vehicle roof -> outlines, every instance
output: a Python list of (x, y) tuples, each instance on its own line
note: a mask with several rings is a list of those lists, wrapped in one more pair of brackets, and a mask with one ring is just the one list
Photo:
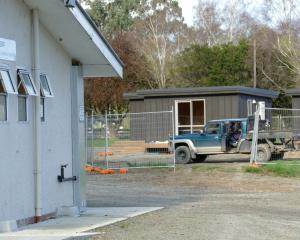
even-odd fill
[(247, 121), (247, 118), (227, 118), (229, 119), (224, 119), (212, 120), (208, 121), (208, 123), (211, 122), (224, 122), (239, 121)]

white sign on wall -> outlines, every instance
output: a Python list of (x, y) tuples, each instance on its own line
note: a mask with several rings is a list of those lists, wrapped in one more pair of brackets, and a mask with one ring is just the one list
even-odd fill
[(0, 59), (3, 60), (12, 61), (16, 61), (16, 41), (2, 38), (0, 38)]
[(79, 109), (79, 120), (80, 122), (84, 122), (85, 118), (84, 106), (80, 106)]

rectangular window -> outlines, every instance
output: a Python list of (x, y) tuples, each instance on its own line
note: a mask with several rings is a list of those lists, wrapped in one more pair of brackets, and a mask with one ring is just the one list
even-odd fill
[(7, 121), (8, 117), (7, 116), (7, 98), (8, 94), (16, 94), (16, 90), (12, 80), (8, 69), (1, 67), (0, 68), (0, 121)]
[(44, 122), (45, 120), (45, 99), (46, 98), (42, 97), (40, 99), (40, 113), (41, 121)]
[(26, 122), (27, 120), (27, 97), (23, 95), (19, 95), (18, 98), (18, 120), (21, 122)]
[(253, 99), (248, 99), (247, 102), (247, 116), (252, 116), (254, 114), (255, 110), (255, 104)]
[(21, 92), (27, 94), (25, 95), (29, 95), (36, 96), (37, 94), (36, 88), (32, 80), (31, 76), (29, 72), (25, 70), (18, 70), (18, 75), (19, 79), (18, 80), (18, 88), (19, 94), (21, 90)]
[(177, 101), (176, 102), (176, 134), (191, 133), (200, 132), (205, 124), (205, 100), (179, 100)]
[(7, 96), (5, 94), (1, 94), (0, 92), (0, 121), (7, 121)]
[(11, 78), (9, 71), (6, 69), (4, 69), (0, 68), (0, 79), (2, 86), (4, 92), (12, 94), (16, 94), (17, 93), (14, 85)]
[(48, 75), (42, 74), (40, 76), (41, 89), (41, 93), (43, 97), (53, 97), (53, 93), (49, 82), (47, 76)]

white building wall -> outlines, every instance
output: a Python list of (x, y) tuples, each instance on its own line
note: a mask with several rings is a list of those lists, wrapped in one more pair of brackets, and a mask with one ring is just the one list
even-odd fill
[[(71, 68), (71, 59), (64, 51), (56, 41), (41, 24), (40, 29), (40, 48), (41, 72), (48, 75), (55, 97), (46, 99), (46, 120), (41, 126), (42, 184), (43, 214), (47, 214), (54, 211), (59, 207), (65, 205), (72, 205), (73, 201), (73, 188), (71, 182), (61, 183), (57, 183), (57, 176), (60, 172), (60, 164), (69, 164), (65, 173), (66, 177), (72, 176), (71, 105), (70, 74)], [(23, 219), (35, 216), (34, 207), (34, 149), (33, 142), (34, 138), (33, 121), (34, 97), (28, 97), (28, 123), (18, 123), (17, 95), (9, 95), (8, 100), (8, 123), (0, 123), (0, 221), (12, 219)], [(18, 66), (24, 67), (30, 71), (32, 68), (32, 46), (31, 13), (29, 8), (20, 0), (0, 0), (0, 37), (15, 40), (17, 45), (17, 58), (16, 62), (9, 62), (0, 60), (0, 64), (8, 64), (10, 68), (13, 80), (16, 85), (17, 80), (16, 71)]]

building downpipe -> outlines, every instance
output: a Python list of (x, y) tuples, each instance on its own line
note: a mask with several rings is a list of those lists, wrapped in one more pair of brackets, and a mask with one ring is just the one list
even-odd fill
[(41, 161), (40, 130), (41, 126), (40, 119), (40, 78), (39, 80), (40, 74), (40, 62), (39, 29), (39, 14), (38, 9), (32, 9), (33, 39), (33, 66), (32, 70), (37, 92), (37, 96), (34, 97), (35, 101), (34, 122), (34, 136), (35, 152), (34, 156), (35, 162), (34, 166), (35, 186), (35, 222), (37, 223), (41, 221), (42, 213), (42, 191), (41, 182), (42, 178), (41, 173)]

